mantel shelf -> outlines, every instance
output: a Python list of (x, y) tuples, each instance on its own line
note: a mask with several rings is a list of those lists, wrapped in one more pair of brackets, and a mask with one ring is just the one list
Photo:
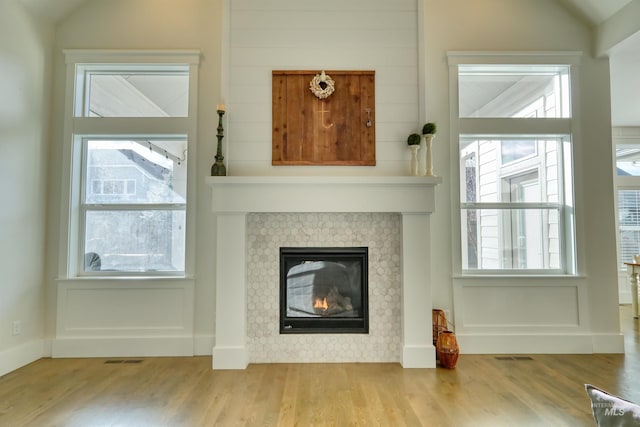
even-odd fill
[(229, 176), (219, 177), (206, 177), (206, 182), (212, 189), (212, 210), (215, 214), (258, 212), (378, 212), (433, 213), (435, 200), (434, 188), (443, 181), (441, 177), (389, 176)]
[(442, 183), (442, 177), (410, 176), (366, 176), (355, 175), (351, 176), (216, 176), (206, 177), (207, 184), (212, 185), (220, 185), (251, 184), (255, 185), (268, 184), (292, 185), (323, 184), (333, 185), (350, 184), (381, 185), (430, 185), (434, 186)]

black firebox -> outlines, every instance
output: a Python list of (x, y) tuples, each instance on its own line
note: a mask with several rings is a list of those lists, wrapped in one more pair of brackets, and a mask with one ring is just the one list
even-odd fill
[(368, 247), (282, 247), (280, 251), (280, 334), (303, 333), (368, 333)]

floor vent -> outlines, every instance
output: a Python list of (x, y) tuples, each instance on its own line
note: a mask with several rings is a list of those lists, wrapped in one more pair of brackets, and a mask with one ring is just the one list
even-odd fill
[(143, 360), (141, 359), (133, 359), (129, 360), (107, 360), (103, 363), (108, 364), (138, 364), (143, 362)]
[(508, 360), (523, 361), (527, 360), (529, 361), (533, 360), (533, 358), (529, 356), (496, 356), (495, 359), (498, 360)]

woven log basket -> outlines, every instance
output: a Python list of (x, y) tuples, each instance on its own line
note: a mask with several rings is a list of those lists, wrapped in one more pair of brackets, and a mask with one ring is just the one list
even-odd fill
[(459, 354), (459, 346), (455, 335), (456, 334), (450, 331), (442, 331), (438, 337), (436, 344), (436, 349), (437, 357), (442, 367), (452, 369), (456, 366)]

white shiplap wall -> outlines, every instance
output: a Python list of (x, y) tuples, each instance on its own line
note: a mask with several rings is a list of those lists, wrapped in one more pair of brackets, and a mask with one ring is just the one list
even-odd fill
[[(329, 0), (320, 2), (308, 0), (227, 0), (230, 27), (225, 30), (228, 45), (225, 69), (226, 75), (223, 101), (228, 105), (228, 113), (225, 118), (225, 154), (229, 175), (351, 175), (359, 174), (394, 175), (408, 175), (409, 153), (406, 142), (407, 135), (419, 130), (419, 90), (418, 0)], [(377, 167), (319, 167), (271, 166), (271, 72), (276, 69), (329, 70), (376, 70), (376, 149)]]

